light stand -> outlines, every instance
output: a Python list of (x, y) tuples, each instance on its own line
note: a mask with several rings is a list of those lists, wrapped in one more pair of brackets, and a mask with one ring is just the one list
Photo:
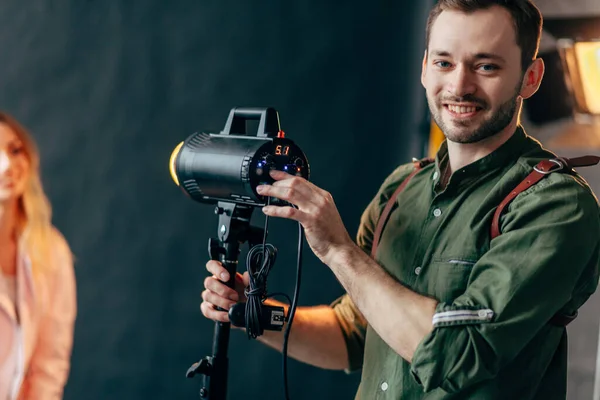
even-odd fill
[[(266, 220), (264, 229), (249, 226), (253, 208), (271, 204), (280, 205), (285, 204), (275, 199), (269, 199), (259, 195), (256, 189), (257, 185), (274, 183), (269, 172), (275, 170), (282, 171), (309, 180), (309, 163), (302, 150), (292, 141), (286, 138), (284, 132), (280, 129), (278, 113), (274, 108), (232, 108), (222, 133), (194, 133), (175, 147), (169, 160), (169, 170), (174, 181), (190, 198), (205, 204), (217, 204), (215, 211), (219, 216), (218, 239), (209, 239), (209, 251), (211, 259), (220, 261), (231, 276), (226, 286), (234, 288), (240, 245), (247, 241), (251, 248), (249, 255), (256, 246), (262, 244), (263, 258), (251, 278), (250, 287), (258, 282), (256, 290), (248, 292), (249, 302), (244, 306), (238, 303), (229, 310), (230, 320), (237, 326), (246, 326), (249, 336), (254, 338), (262, 333), (263, 329), (279, 330), (283, 328), (285, 317), (283, 307), (271, 306), (262, 304), (266, 283), (266, 277), (275, 259), (269, 257), (269, 247), (265, 242)], [(212, 354), (193, 364), (187, 371), (188, 379), (200, 373), (204, 376), (199, 395), (201, 399), (227, 400), (228, 346), (231, 324), (215, 322)], [(299, 283), (298, 278), (284, 343), (284, 372), (287, 353), (287, 337), (294, 313)], [(247, 135), (246, 125), (249, 120), (259, 120), (258, 129), (255, 136)], [(300, 273), (301, 257), (299, 252), (298, 261), (298, 273)], [(237, 323), (238, 316), (243, 323)]]
[[(218, 232), (218, 239), (213, 238), (209, 239), (209, 252), (211, 260), (219, 260), (227, 270), (230, 278), (226, 285), (234, 289), (240, 246), (247, 240), (251, 246), (260, 243), (264, 230), (261, 228), (249, 226), (253, 207), (249, 206), (224, 202), (219, 202), (214, 212), (219, 215)], [(186, 376), (191, 378), (198, 374), (203, 374), (203, 385), (199, 392), (200, 399), (219, 400), (226, 400), (228, 379), (228, 347), (231, 327), (230, 323), (215, 322), (213, 341), (212, 354), (193, 364), (188, 370)]]

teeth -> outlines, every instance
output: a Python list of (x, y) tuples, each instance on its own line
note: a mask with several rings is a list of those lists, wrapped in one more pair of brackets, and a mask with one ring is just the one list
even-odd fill
[(468, 106), (464, 106), (448, 105), (448, 109), (453, 112), (456, 113), (462, 114), (467, 113), (471, 113), (476, 111), (476, 107)]

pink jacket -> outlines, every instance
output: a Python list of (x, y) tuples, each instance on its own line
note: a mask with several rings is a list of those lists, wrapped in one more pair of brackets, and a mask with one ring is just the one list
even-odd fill
[[(7, 391), (13, 396), (19, 391), (18, 400), (62, 400), (64, 386), (69, 373), (76, 305), (75, 279), (71, 254), (63, 237), (58, 234), (53, 236), (52, 256), (50, 264), (34, 275), (28, 257), (20, 246), (17, 261), (17, 307), (20, 319), (18, 325), (13, 305), (6, 293), (0, 293), (0, 366), (16, 366), (21, 379), (20, 392), (18, 382), (0, 382), (0, 386), (7, 384), (14, 389)], [(17, 351), (9, 351), (16, 347)]]

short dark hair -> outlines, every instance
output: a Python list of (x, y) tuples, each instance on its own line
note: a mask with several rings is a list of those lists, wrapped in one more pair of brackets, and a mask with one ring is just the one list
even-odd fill
[(537, 55), (542, 31), (543, 18), (538, 8), (529, 0), (439, 0), (429, 14), (426, 27), (426, 49), (429, 45), (430, 33), (433, 24), (442, 11), (449, 10), (460, 11), (465, 13), (469, 13), (488, 8), (495, 5), (505, 8), (511, 14), (514, 24), (517, 43), (521, 50), (521, 64), (523, 72), (528, 68)]

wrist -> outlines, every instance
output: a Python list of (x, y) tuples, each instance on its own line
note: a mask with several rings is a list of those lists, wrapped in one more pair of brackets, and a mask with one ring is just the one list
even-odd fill
[(333, 250), (331, 254), (329, 255), (327, 265), (333, 270), (344, 269), (346, 270), (362, 263), (359, 260), (366, 255), (357, 245), (352, 242), (352, 243), (345, 245), (339, 247)]

